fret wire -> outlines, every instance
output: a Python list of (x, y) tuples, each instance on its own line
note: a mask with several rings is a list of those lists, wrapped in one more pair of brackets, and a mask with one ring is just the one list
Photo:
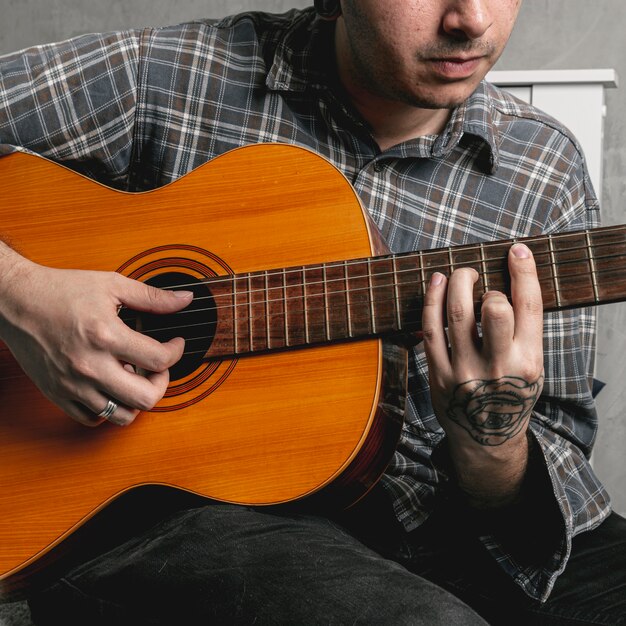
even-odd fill
[(485, 292), (488, 292), (490, 288), (489, 284), (489, 280), (486, 268), (486, 261), (483, 242), (480, 242), (479, 246), (480, 250), (480, 254), (481, 258), (480, 257), (482, 275), (483, 281), (483, 287)]
[(424, 261), (423, 252), (418, 250), (418, 256), (420, 268), (420, 275), (422, 290), (422, 296), (425, 296), (426, 290), (426, 279), (424, 267)]
[(397, 271), (396, 258), (394, 255), (392, 258), (392, 268), (393, 282), (395, 302), (396, 320), (398, 330), (402, 329), (402, 324), (400, 308), (400, 298), (398, 282), (397, 277)]
[(248, 321), (249, 337), (249, 347), (251, 352), (254, 352), (253, 339), (252, 318), (253, 320), (252, 311), (252, 289), (251, 276), (248, 272), (247, 278), (248, 292), (248, 307), (249, 317)]
[(349, 337), (353, 337), (352, 315), (351, 310), (350, 292), (348, 276), (349, 276), (348, 269), (348, 264), (347, 260), (344, 260), (343, 265), (344, 279), (346, 299), (345, 298), (347, 315), (348, 335)]
[(266, 341), (267, 349), (271, 349), (271, 337), (270, 316), (270, 312), (269, 308), (270, 304), (269, 287), (269, 278), (268, 271), (264, 271), (264, 288), (266, 296), (265, 309), (266, 322), (265, 326), (266, 334)]
[(596, 276), (595, 262), (591, 245), (590, 235), (588, 231), (586, 231), (585, 234), (586, 247), (590, 269), (594, 296), (594, 299), (596, 303), (600, 302), (598, 286)]
[(303, 299), (304, 313), (305, 335), (305, 342), (310, 344), (309, 318), (308, 313), (308, 305), (307, 294), (306, 287), (307, 289), (306, 276), (306, 266), (302, 266)]
[(239, 351), (238, 342), (238, 330), (237, 307), (237, 279), (236, 275), (233, 275), (232, 280), (233, 302), (233, 320), (234, 342), (234, 352), (236, 355)]
[(452, 248), (449, 247), (448, 250), (448, 256), (450, 273), (452, 273), (453, 272), (455, 268), (454, 267), (453, 257)]
[(282, 282), (283, 304), (283, 317), (285, 340), (285, 346), (289, 347), (289, 326), (288, 317), (287, 294), (286, 273), (286, 269), (283, 269), (282, 274)]
[(377, 325), (375, 309), (374, 298), (373, 284), (372, 280), (371, 267), (371, 259), (367, 259), (368, 286), (370, 303), (370, 312), (372, 323), (372, 332), (374, 335), (377, 331)]
[(324, 295), (325, 326), (326, 338), (329, 342), (331, 338), (330, 333), (329, 301), (328, 297), (327, 284), (327, 275), (326, 264), (322, 264), (322, 279)]
[(556, 262), (552, 236), (550, 233), (548, 236), (548, 241), (550, 260), (550, 266), (552, 274), (552, 277), (555, 289), (556, 304), (559, 308), (561, 306), (561, 302), (560, 291), (557, 274), (556, 267)]

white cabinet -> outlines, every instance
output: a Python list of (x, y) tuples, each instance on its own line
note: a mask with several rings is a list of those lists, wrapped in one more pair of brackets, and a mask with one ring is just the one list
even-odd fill
[(602, 186), (603, 136), (603, 125), (605, 113), (604, 95), (605, 89), (617, 86), (617, 76), (615, 70), (609, 69), (597, 70), (545, 70), (523, 71), (493, 71), (487, 75), (487, 80), (503, 88), (551, 115), (570, 129), (580, 142), (587, 159), (591, 179), (599, 199), (601, 199)]

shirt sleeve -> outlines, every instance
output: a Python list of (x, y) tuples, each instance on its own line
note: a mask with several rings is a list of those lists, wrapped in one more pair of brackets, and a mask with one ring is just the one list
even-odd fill
[[(518, 525), (521, 545), (528, 545), (521, 533), (541, 533), (543, 552), (516, 548), (513, 541), (497, 531), (486, 533), (480, 538), (500, 564), (530, 596), (540, 600), (546, 600), (556, 580), (567, 564), (574, 536), (597, 527), (607, 516), (610, 510), (609, 496), (592, 470), (589, 460), (598, 425), (593, 390), (593, 379), (595, 360), (596, 323), (595, 308), (583, 308), (544, 315), (544, 358), (545, 376), (543, 392), (535, 407), (530, 424), (532, 479), (526, 487), (521, 510), (519, 504), (515, 513), (525, 523)], [(600, 218), (597, 201), (590, 184), (582, 155), (560, 203), (556, 203), (550, 233), (598, 227)]]
[(128, 31), (117, 33), (87, 35), (63, 42), (35, 47), (0, 57), (0, 155), (17, 150), (31, 151), (63, 164), (108, 185), (122, 189), (126, 188), (133, 147), (133, 134), (135, 119), (140, 32)]

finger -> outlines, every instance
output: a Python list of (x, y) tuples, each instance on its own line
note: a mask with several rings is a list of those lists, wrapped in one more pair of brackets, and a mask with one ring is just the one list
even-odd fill
[(443, 274), (436, 272), (431, 276), (429, 285), (425, 295), (422, 316), (422, 334), (431, 377), (436, 373), (445, 379), (451, 370), (448, 349), (447, 336), (445, 330), (445, 308), (447, 279)]
[(101, 425), (105, 420), (99, 417), (93, 412), (83, 405), (77, 402), (71, 401), (58, 401), (57, 399), (56, 403), (62, 410), (67, 415), (77, 422), (88, 427), (95, 427)]
[(521, 342), (529, 342), (533, 345), (542, 344), (543, 338), (543, 311), (542, 296), (537, 274), (535, 262), (531, 251), (526, 245), (519, 243), (512, 246), (509, 252), (509, 269), (511, 277), (511, 296), (515, 322), (514, 337)]
[(477, 353), (477, 347), (478, 337), (474, 309), (473, 287), (478, 278), (478, 274), (475, 270), (468, 268), (461, 268), (452, 273), (449, 280), (447, 298), (447, 309), (448, 331), (453, 360), (464, 360)]
[(107, 421), (118, 426), (125, 426), (131, 423), (139, 413), (139, 411), (133, 411), (125, 407), (119, 406), (113, 414), (107, 418), (101, 417), (92, 411), (86, 406), (77, 402), (70, 402), (65, 406), (61, 406), (64, 412), (77, 422), (85, 426), (92, 427), (99, 426)]
[[(117, 380), (106, 392), (91, 388), (85, 391), (83, 402), (69, 402), (66, 407), (62, 407), (66, 413), (81, 423), (88, 426), (96, 426), (105, 421), (121, 426), (126, 426), (133, 422), (140, 412), (151, 410), (164, 395), (169, 383), (169, 376), (168, 371), (150, 374), (146, 378), (135, 373), (133, 369), (129, 370), (124, 366), (123, 370), (130, 375), (129, 379), (124, 381)], [(115, 410), (105, 417), (100, 415), (108, 406), (110, 400), (116, 404)], [(123, 396), (127, 396), (128, 400), (123, 400)]]
[[(116, 425), (123, 426), (129, 425), (135, 418), (138, 414), (139, 410), (130, 408), (124, 404), (116, 397), (108, 396), (98, 390), (92, 390), (87, 393), (83, 406), (87, 410), (87, 414), (91, 414), (93, 420), (101, 422), (103, 420), (110, 422)], [(109, 408), (109, 402), (113, 402), (116, 407), (105, 416), (101, 414)]]
[(120, 304), (137, 311), (163, 314), (175, 312), (182, 309), (190, 304), (193, 298), (193, 292), (184, 290), (164, 289), (159, 289), (141, 282), (116, 274), (116, 295)]
[(126, 362), (146, 371), (153, 372), (166, 371), (181, 359), (184, 352), (185, 342), (183, 338), (178, 337), (162, 343), (137, 331), (132, 330), (120, 321), (119, 332), (114, 334), (110, 351), (119, 361)]
[(505, 295), (498, 291), (489, 291), (484, 294), (481, 310), (482, 338), (482, 352), (493, 357), (507, 353), (513, 340), (515, 322), (514, 318), (513, 309)]
[(116, 411), (116, 415), (123, 421), (133, 421), (137, 411), (149, 411), (161, 400), (167, 389), (169, 382), (169, 373), (167, 369), (162, 372), (149, 373), (145, 376), (137, 373), (126, 365), (116, 363), (102, 371), (101, 377), (97, 382), (97, 387), (93, 388), (85, 394), (85, 404), (94, 412), (102, 411), (109, 399), (120, 404), (120, 412)]

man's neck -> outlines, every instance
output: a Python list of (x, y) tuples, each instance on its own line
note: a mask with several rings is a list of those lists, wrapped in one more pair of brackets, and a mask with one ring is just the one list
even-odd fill
[(451, 109), (422, 108), (377, 93), (360, 82), (350, 64), (345, 33), (340, 31), (344, 24), (338, 23), (335, 32), (335, 52), (337, 77), (349, 99), (360, 114), (371, 126), (372, 134), (382, 151), (405, 141), (427, 135), (434, 135), (442, 132), (451, 114)]
[(425, 109), (412, 106), (399, 102), (393, 102), (353, 88), (344, 84), (353, 104), (362, 116), (371, 126), (373, 135), (381, 150), (385, 150), (408, 140), (427, 135), (436, 135), (442, 132), (450, 117), (451, 111), (447, 109)]

